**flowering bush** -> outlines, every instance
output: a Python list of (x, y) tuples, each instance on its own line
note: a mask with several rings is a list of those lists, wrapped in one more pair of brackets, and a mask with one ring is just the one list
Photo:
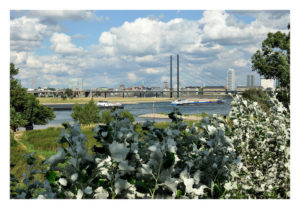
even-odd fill
[(79, 123), (72, 126), (66, 124), (64, 129), (58, 141), (61, 145), (56, 154), (47, 159), (42, 163), (49, 166), (44, 173), (46, 179), (44, 183), (38, 182), (39, 189), (31, 183), (26, 184), (26, 188), (35, 188), (34, 191), (23, 189), (20, 195), (13, 196), (13, 198), (111, 198), (186, 198), (265, 198), (274, 197), (285, 198), (289, 197), (289, 113), (273, 96), (270, 101), (272, 107), (269, 114), (264, 113), (255, 103), (250, 103), (237, 95), (232, 102), (232, 110), (229, 115), (229, 120), (225, 120), (219, 116), (215, 115), (200, 121), (200, 130), (194, 123), (190, 128), (182, 120), (180, 112), (176, 109), (168, 115), (172, 121), (166, 129), (154, 127), (154, 123), (149, 121), (143, 124), (143, 135), (136, 132), (131, 122), (117, 111), (111, 114), (113, 120), (108, 124), (95, 127), (95, 138), (101, 143), (101, 147), (94, 146), (90, 155), (85, 145), (86, 136), (81, 133)]
[(290, 140), (290, 121), (289, 112), (273, 95), (269, 101), (270, 111), (267, 113), (260, 108), (256, 102), (251, 102), (244, 100), (239, 96), (236, 96), (231, 103), (232, 109), (229, 116), (232, 121), (232, 129), (231, 136), (236, 150), (236, 154), (239, 155), (239, 162), (237, 166), (231, 173), (231, 180), (225, 184), (225, 189), (228, 190), (227, 198), (289, 198), (290, 185), (289, 180)]

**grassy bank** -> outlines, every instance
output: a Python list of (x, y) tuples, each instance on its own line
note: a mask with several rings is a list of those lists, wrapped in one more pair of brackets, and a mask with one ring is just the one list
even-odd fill
[[(165, 102), (172, 101), (175, 99), (167, 98), (144, 97), (140, 98), (136, 97), (106, 97), (108, 98), (100, 97), (95, 97), (93, 98), (95, 102), (99, 100), (103, 101), (114, 102), (119, 102), (124, 104), (128, 104), (146, 102)], [(43, 97), (38, 99), (42, 104), (57, 103), (87, 103), (89, 102), (91, 98), (90, 97), (86, 98), (76, 98), (70, 99), (68, 98), (64, 100), (60, 98), (54, 98), (50, 97), (48, 98)]]
[[(37, 169), (43, 168), (38, 164), (56, 153), (56, 148), (61, 146), (57, 141), (58, 137), (59, 138), (63, 128), (61, 127), (50, 127), (46, 129), (25, 131), (19, 131), (11, 134), (10, 141), (10, 163), (16, 165), (11, 169), (11, 173), (21, 180), (22, 176), (22, 173), (26, 171), (26, 159), (24, 158), (24, 154), (28, 154), (34, 152), (37, 159)], [(90, 153), (92, 153), (91, 149), (94, 145), (101, 146), (94, 137), (95, 133), (93, 132), (93, 128), (97, 125), (95, 124), (88, 126), (81, 126), (82, 133), (87, 136), (87, 140), (86, 144)], [(154, 124), (155, 127), (160, 128), (167, 128), (170, 122), (159, 122)], [(143, 136), (142, 124), (135, 124), (134, 127), (139, 134)], [(189, 121), (189, 126), (192, 126), (193, 122)]]
[[(61, 146), (57, 142), (63, 128), (59, 127), (48, 127), (50, 128), (40, 130), (20, 131), (15, 133), (11, 133), (10, 140), (10, 163), (16, 165), (11, 169), (11, 173), (15, 175), (17, 178), (21, 178), (23, 172), (26, 171), (26, 161), (23, 156), (26, 154), (34, 152), (36, 155), (38, 163), (42, 161), (56, 153), (56, 148)], [(94, 136), (93, 129), (94, 126), (82, 126), (82, 132), (87, 136), (87, 140), (86, 144), (92, 154), (91, 150), (92, 146), (96, 145), (98, 146), (100, 145), (93, 136)]]

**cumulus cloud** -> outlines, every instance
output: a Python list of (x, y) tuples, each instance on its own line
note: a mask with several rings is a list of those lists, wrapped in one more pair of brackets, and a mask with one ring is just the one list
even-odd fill
[(137, 76), (134, 74), (136, 73), (130, 72), (127, 74), (129, 80), (133, 82), (135, 82), (137, 80)]
[(240, 67), (246, 67), (246, 66), (248, 63), (248, 61), (244, 59), (238, 59), (240, 60), (235, 60), (234, 63), (235, 66)]
[(51, 38), (50, 41), (52, 43), (51, 48), (55, 53), (67, 55), (80, 53), (84, 51), (82, 47), (76, 47), (71, 41), (71, 37), (63, 33), (54, 33)]
[(148, 74), (161, 74), (165, 72), (167, 70), (164, 68), (149, 68), (145, 69), (145, 72)]
[[(84, 78), (85, 88), (102, 86), (117, 87), (123, 82), (126, 86), (139, 85), (143, 80), (147, 86), (161, 86), (162, 82), (169, 81), (169, 71), (170, 55), (173, 55), (173, 81), (175, 81), (176, 71), (176, 54), (180, 54), (180, 80), (181, 86), (202, 85), (226, 85), (226, 73), (229, 67), (235, 69), (237, 78), (244, 82), (246, 74), (251, 72), (249, 60), (254, 52), (261, 47), (261, 42), (265, 39), (268, 32), (273, 32), (278, 30), (289, 21), (289, 13), (281, 13), (262, 11), (251, 15), (256, 18), (251, 22), (246, 23), (237, 19), (234, 12), (220, 11), (205, 11), (199, 20), (190, 20), (178, 18), (163, 22), (160, 18), (138, 18), (132, 21), (128, 21), (117, 27), (113, 27), (99, 35), (98, 42), (93, 45), (83, 48), (72, 43), (72, 39), (78, 39), (91, 38), (86, 35), (76, 34), (72, 36), (60, 31), (59, 20), (96, 20), (95, 13), (91, 11), (70, 12), (66, 11), (55, 12), (51, 11), (29, 11), (25, 16), (11, 20), (11, 59), (22, 71), (22, 79), (26, 79), (23, 83), (30, 84), (32, 76), (38, 76), (50, 85), (66, 85), (62, 80), (67, 77), (75, 77)], [(40, 56), (33, 51), (46, 37), (50, 37), (50, 41), (53, 54)], [(99, 16), (99, 20), (104, 21)]]
[(31, 11), (28, 11), (25, 16), (38, 18), (42, 21), (46, 23), (56, 23), (60, 21), (69, 20), (78, 21), (91, 20), (97, 18), (96, 14), (92, 11), (72, 10), (35, 10)]
[(40, 46), (41, 41), (47, 36), (49, 35), (51, 30), (50, 30), (48, 26), (40, 23), (39, 19), (35, 18), (29, 18), (24, 16), (22, 17), (11, 20), (10, 25), (10, 42), (11, 50), (18, 51), (28, 51), (32, 50), (37, 47)]

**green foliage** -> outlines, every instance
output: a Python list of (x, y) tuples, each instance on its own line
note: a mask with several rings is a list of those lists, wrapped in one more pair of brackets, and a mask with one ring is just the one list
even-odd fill
[(100, 113), (99, 107), (95, 104), (93, 99), (91, 99), (87, 104), (83, 104), (81, 107), (77, 102), (72, 108), (73, 112), (72, 111), (71, 116), (75, 121), (79, 121), (81, 125), (82, 124), (89, 125), (89, 124), (96, 123), (100, 122)]
[[(200, 124), (201, 130), (194, 124), (190, 126), (182, 120), (180, 112), (176, 108), (169, 116), (171, 121), (166, 128), (155, 127), (153, 122), (148, 121), (140, 127), (134, 126), (128, 119), (121, 116), (121, 111), (113, 111), (110, 116), (114, 119), (107, 124), (94, 127), (95, 138), (102, 146), (94, 145), (91, 153), (86, 145), (87, 137), (82, 132), (78, 123), (73, 126), (66, 124), (57, 142), (60, 144), (55, 155), (45, 160), (42, 164), (48, 166), (46, 170), (41, 172), (45, 175), (45, 182), (34, 181), (32, 169), (35, 162), (33, 155), (27, 156), (27, 163), (31, 171), (23, 179), (25, 187), (18, 190), (13, 190), (14, 198), (61, 198), (80, 199), (84, 198), (111, 199), (119, 198), (123, 199), (146, 198), (144, 199), (177, 198), (190, 199), (201, 198), (289, 198), (289, 113), (275, 97), (270, 98), (271, 107), (268, 114), (259, 107), (256, 102), (247, 101), (238, 95), (232, 101), (232, 110), (229, 115), (230, 123), (221, 116), (215, 115), (202, 119)], [(142, 136), (135, 129), (142, 129)]]
[(133, 114), (128, 111), (130, 110), (123, 110), (120, 112), (120, 116), (124, 118), (126, 118), (132, 123), (135, 121), (134, 116)]
[(16, 131), (18, 127), (24, 127), (27, 123), (28, 125), (28, 121), (24, 119), (21, 113), (20, 112), (16, 112), (14, 108), (12, 106), (10, 109), (10, 126), (11, 130)]
[(64, 93), (67, 97), (72, 98), (73, 98), (73, 93), (72, 89), (68, 88), (66, 89), (65, 89)]
[(28, 125), (32, 125), (34, 124), (43, 125), (47, 124), (49, 120), (53, 120), (55, 117), (55, 115), (52, 109), (46, 106), (42, 105), (39, 104), (39, 100), (37, 100), (35, 96), (31, 94), (27, 94), (27, 102), (25, 106), (25, 109), (23, 113), (24, 117), (28, 122), (27, 126)]
[(10, 119), (11, 128), (15, 131), (18, 127), (23, 126), (29, 129), (33, 129), (33, 124), (42, 125), (46, 124), (49, 120), (53, 120), (55, 117), (54, 113), (52, 109), (45, 106), (39, 104), (39, 101), (35, 97), (35, 96), (31, 94), (27, 94), (26, 89), (21, 86), (18, 81), (18, 80), (13, 77), (18, 74), (19, 70), (15, 68), (14, 64), (10, 63), (10, 111), (11, 121)]
[(270, 107), (269, 96), (261, 89), (256, 89), (252, 88), (247, 90), (242, 93), (243, 98), (247, 99), (248, 100), (253, 102), (257, 102), (258, 104), (263, 110), (268, 111), (269, 111)]
[(100, 122), (106, 124), (107, 124), (113, 121), (113, 117), (111, 115), (112, 111), (107, 109), (103, 110), (101, 113)]
[[(280, 101), (284, 102), (287, 108), (288, 107), (290, 94), (290, 32), (286, 34), (279, 31), (275, 33), (268, 33), (268, 37), (263, 41), (262, 45), (262, 49), (257, 51), (252, 57), (252, 70), (257, 72), (261, 75), (268, 79), (270, 78), (274, 78), (278, 79), (281, 88), (280, 91), (284, 91), (280, 93), (286, 95), (279, 97)], [(290, 25), (288, 25), (288, 29), (290, 29)]]
[[(111, 114), (115, 111), (117, 110), (103, 110), (101, 113), (100, 122), (106, 124), (107, 124), (113, 121), (114, 119)], [(121, 111), (120, 112), (120, 117), (129, 119), (129, 120), (131, 123), (135, 121), (134, 116), (133, 114), (128, 111), (130, 110), (123, 110)]]

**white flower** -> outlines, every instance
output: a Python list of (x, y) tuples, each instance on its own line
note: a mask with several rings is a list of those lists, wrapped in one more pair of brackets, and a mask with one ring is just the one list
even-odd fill
[(103, 187), (99, 187), (94, 191), (95, 193), (94, 198), (99, 199), (106, 199), (109, 195), (109, 194)]
[(235, 119), (232, 121), (235, 126), (238, 126), (239, 124), (238, 120), (236, 119)]
[(78, 173), (75, 173), (71, 175), (71, 179), (72, 181), (76, 181), (78, 177)]
[(59, 183), (63, 186), (67, 186), (67, 180), (64, 178), (60, 178), (59, 181)]
[(83, 193), (81, 189), (80, 188), (77, 192), (76, 198), (78, 199), (82, 199), (83, 195)]
[(229, 191), (233, 189), (231, 182), (227, 182), (226, 184), (225, 182), (224, 188)]
[(38, 195), (37, 199), (46, 199), (44, 195)]

